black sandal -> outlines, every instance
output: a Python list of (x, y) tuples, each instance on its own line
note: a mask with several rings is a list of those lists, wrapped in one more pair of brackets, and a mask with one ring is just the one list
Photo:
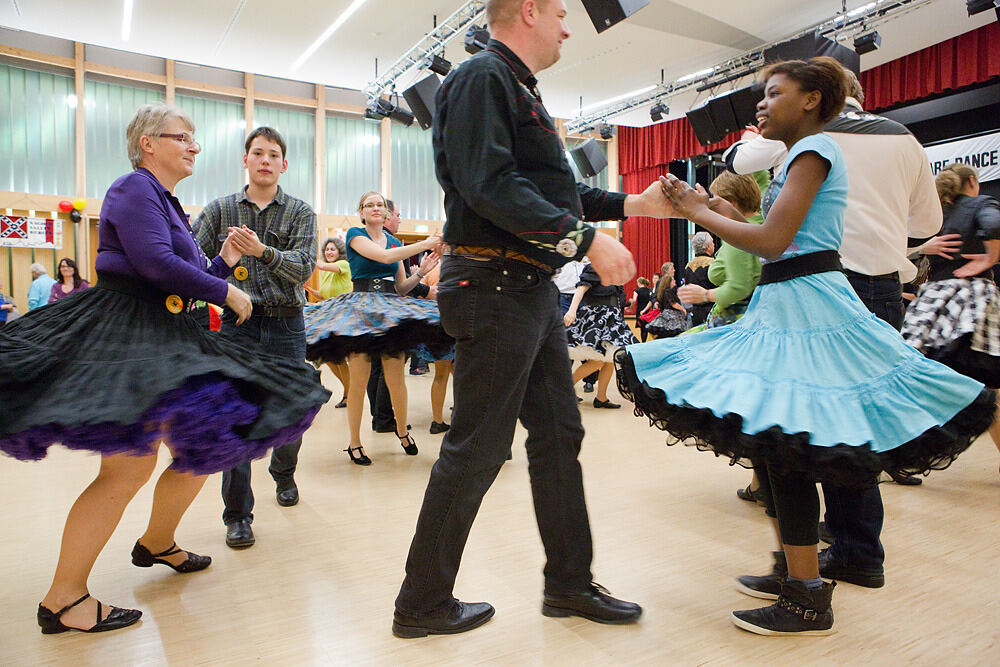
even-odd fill
[[(345, 450), (349, 455), (351, 461), (355, 464), (365, 466), (371, 465), (372, 461), (365, 453), (362, 446), (358, 446), (353, 448), (349, 447)], [(354, 453), (356, 450), (360, 454), (356, 457)]]
[(189, 573), (203, 570), (211, 564), (212, 560), (210, 556), (203, 556), (189, 552), (187, 560), (176, 566), (163, 558), (183, 552), (175, 543), (168, 549), (160, 553), (153, 554), (137, 540), (131, 554), (133, 564), (139, 567), (151, 567), (155, 564), (163, 564), (168, 566), (178, 573)]
[(75, 602), (66, 606), (56, 613), (39, 604), (37, 614), (37, 621), (43, 634), (55, 634), (73, 630), (88, 633), (93, 633), (114, 630), (126, 627), (135, 623), (141, 618), (142, 614), (141, 610), (119, 608), (112, 606), (111, 611), (107, 618), (101, 619), (103, 608), (102, 602), (97, 601), (97, 623), (89, 629), (83, 629), (66, 626), (61, 622), (61, 615), (91, 597), (88, 593)]
[(418, 454), (418, 449), (412, 437), (408, 431), (407, 434), (403, 436), (396, 435), (400, 441), (401, 446), (407, 455), (413, 456)]
[(347, 406), (347, 397), (345, 396), (333, 407), (338, 408), (346, 408)]

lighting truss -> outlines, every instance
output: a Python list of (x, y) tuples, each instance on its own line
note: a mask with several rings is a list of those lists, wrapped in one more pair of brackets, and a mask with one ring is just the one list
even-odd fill
[(368, 84), (363, 91), (370, 105), (386, 94), (390, 94), (395, 90), (396, 82), (414, 70), (427, 66), (431, 56), (438, 54), (448, 42), (457, 36), (463, 35), (467, 27), (481, 17), (485, 11), (485, 0), (471, 0), (466, 2), (448, 18), (420, 40), (402, 56), (381, 76)]
[(754, 73), (764, 66), (763, 53), (768, 49), (793, 39), (817, 32), (835, 41), (843, 40), (863, 34), (890, 20), (930, 4), (937, 0), (877, 0), (849, 12), (838, 14), (827, 20), (779, 40), (762, 45), (699, 72), (695, 76), (689, 75), (672, 82), (659, 84), (650, 91), (621, 100), (581, 115), (566, 122), (565, 127), (569, 135), (590, 129), (614, 116), (651, 103), (662, 103), (666, 105), (671, 98), (689, 91), (701, 92)]

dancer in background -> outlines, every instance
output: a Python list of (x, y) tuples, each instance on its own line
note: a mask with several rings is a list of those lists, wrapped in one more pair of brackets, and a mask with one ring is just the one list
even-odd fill
[(51, 443), (101, 453), (100, 472), (69, 510), (53, 582), (36, 612), (43, 634), (69, 631), (100, 632), (122, 628), (138, 621), (142, 612), (102, 604), (90, 596), (87, 583), (95, 561), (118, 524), (127, 505), (154, 472), (160, 442), (165, 442), (175, 460), (157, 480), (148, 527), (132, 551), (132, 563), (142, 568), (161, 563), (183, 574), (205, 569), (212, 559), (183, 550), (174, 543), (176, 526), (210, 474), (265, 454), (270, 448), (304, 432), (329, 396), (308, 364), (273, 357), (262, 348), (238, 346), (204, 330), (184, 311), (193, 298), (230, 307), (240, 325), (252, 315), (249, 295), (224, 280), (241, 256), (231, 235), (222, 242), (220, 254), (209, 262), (194, 240), (185, 212), (173, 194), (176, 183), (191, 174), (200, 148), (194, 139), (194, 125), (182, 109), (165, 105), (145, 105), (138, 110), (126, 132), (129, 158), (135, 170), (115, 181), (104, 198), (96, 265), (98, 285), (31, 312), (0, 330), (0, 401), (9, 415), (0, 421), (0, 450), (25, 461), (42, 459)]
[[(317, 268), (320, 272), (318, 290), (314, 289), (307, 285), (303, 286), (306, 291), (315, 298), (320, 301), (332, 298), (352, 291), (352, 284), (350, 266), (346, 258), (346, 247), (344, 241), (336, 237), (330, 237), (324, 243), (322, 251), (323, 260), (317, 262)], [(350, 384), (349, 369), (347, 362), (327, 363), (328, 367), (341, 382), (344, 389), (341, 401), (336, 404), (334, 408), (346, 408)]]

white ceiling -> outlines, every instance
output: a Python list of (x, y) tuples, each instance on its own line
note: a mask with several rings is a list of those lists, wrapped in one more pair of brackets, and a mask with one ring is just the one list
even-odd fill
[[(441, 23), (464, 3), (460, 0), (369, 0), (295, 72), (290, 67), (319, 35), (351, 4), (351, 0), (214, 0), (135, 0), (130, 40), (122, 41), (123, 0), (0, 0), (0, 26), (182, 61), (359, 90), (374, 78), (376, 57), (382, 72), (432, 28), (435, 13)], [(552, 114), (567, 118), (577, 115), (582, 95), (584, 107), (659, 82), (661, 68), (669, 82), (767, 42), (774, 42), (840, 13), (842, 0), (654, 0), (627, 21), (597, 35), (580, 0), (567, 0), (572, 37), (564, 44), (561, 61), (540, 76), (540, 87)], [(997, 20), (992, 11), (968, 18), (964, 0), (939, 0), (879, 27), (883, 48), (862, 57), (863, 70)], [(647, 125), (650, 121), (645, 107), (612, 119), (618, 124)], [(691, 95), (671, 101), (671, 117), (677, 117), (700, 100)], [(467, 57), (458, 38), (448, 48), (446, 56), (456, 64)], [(848, 0), (847, 10), (866, 4), (866, 0)]]

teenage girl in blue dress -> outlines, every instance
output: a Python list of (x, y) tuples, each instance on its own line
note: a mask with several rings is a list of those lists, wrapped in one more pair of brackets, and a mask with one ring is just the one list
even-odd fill
[(833, 585), (820, 579), (817, 555), (819, 508), (816, 481), (863, 485), (881, 470), (916, 474), (945, 467), (992, 423), (995, 408), (993, 392), (979, 383), (927, 359), (905, 344), (894, 328), (872, 315), (858, 298), (840, 269), (837, 251), (841, 241), (848, 183), (844, 160), (837, 145), (821, 129), (842, 108), (846, 89), (842, 67), (830, 57), (774, 64), (764, 70), (765, 94), (756, 113), (762, 135), (786, 143), (789, 155), (764, 205), (764, 225), (746, 225), (732, 206), (672, 177), (663, 178), (664, 188), (676, 211), (741, 249), (765, 258), (761, 280), (744, 317), (728, 327), (627, 347), (617, 355), (621, 392), (634, 400), (637, 410), (679, 441), (685, 439), (736, 462), (764, 464), (770, 479), (787, 568), (776, 604), (760, 609), (732, 612), (735, 625), (759, 634), (829, 634), (833, 624), (831, 601)]

